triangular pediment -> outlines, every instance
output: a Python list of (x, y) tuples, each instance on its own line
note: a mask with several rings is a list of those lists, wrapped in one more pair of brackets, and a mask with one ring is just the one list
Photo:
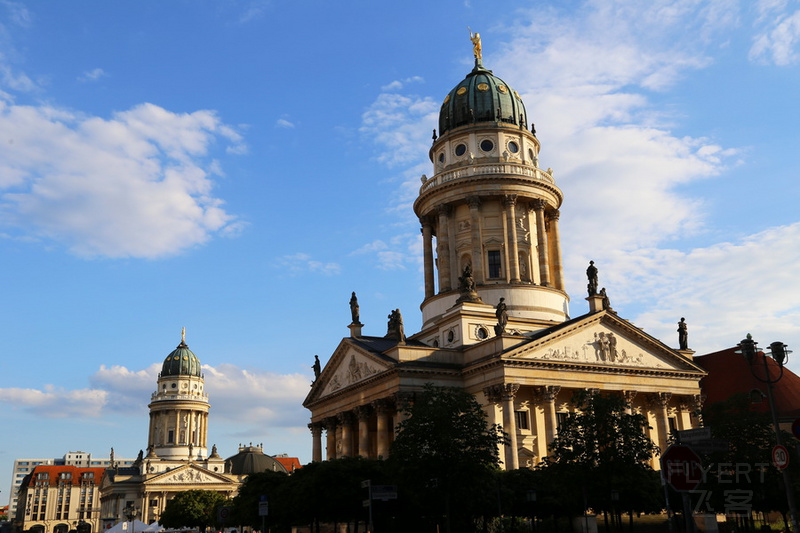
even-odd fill
[(363, 346), (358, 342), (346, 337), (339, 345), (318, 378), (312, 385), (312, 389), (304, 403), (329, 396), (347, 388), (368, 380), (394, 367), (393, 361), (389, 358), (374, 352)]
[(688, 359), (628, 322), (610, 313), (602, 312), (587, 317), (565, 327), (554, 328), (552, 332), (539, 336), (532, 341), (510, 351), (505, 357), (571, 365), (592, 366), (633, 370), (697, 372), (703, 373), (702, 369)]
[(193, 464), (188, 464), (173, 469), (155, 476), (144, 482), (147, 485), (157, 484), (162, 485), (177, 485), (198, 484), (196, 485), (208, 484), (231, 483), (232, 480), (226, 476), (208, 470)]

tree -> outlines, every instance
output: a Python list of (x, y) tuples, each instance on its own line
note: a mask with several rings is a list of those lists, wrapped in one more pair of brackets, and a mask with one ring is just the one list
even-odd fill
[(393, 443), (389, 460), (401, 482), (399, 489), (406, 516), (414, 515), (431, 523), (442, 523), (446, 532), (452, 527), (459, 531), (470, 531), (473, 527), (473, 518), (486, 510), (481, 506), (494, 499), (485, 497), (497, 491), (493, 475), (499, 465), (498, 447), (504, 445), (507, 439), (498, 425), (488, 425), (486, 413), (472, 395), (460, 389), (441, 387), (428, 384), (406, 412), (410, 417), (399, 424), (397, 437)]
[[(263, 524), (269, 526), (280, 526), (288, 523), (290, 514), (290, 503), (287, 499), (286, 494), (290, 476), (281, 472), (266, 471), (249, 475), (241, 486), (237, 495), (233, 500), (233, 514), (236, 525), (249, 526), (254, 529), (260, 530)], [(259, 516), (259, 503), (262, 497), (266, 497), (270, 513), (265, 517)]]
[(626, 412), (627, 405), (621, 396), (578, 391), (571, 400), (575, 408), (574, 412), (568, 414), (550, 446), (551, 455), (545, 459), (545, 468), (550, 471), (553, 480), (571, 501), (569, 513), (591, 507), (597, 510), (621, 512), (624, 508), (631, 513), (631, 520), (633, 511), (651, 511), (659, 508), (661, 504), (658, 487), (658, 477), (648, 463), (659, 450), (644, 431), (649, 427), (645, 415)]
[(222, 494), (207, 490), (188, 490), (179, 493), (171, 500), (167, 504), (159, 521), (161, 525), (167, 528), (197, 527), (203, 532), (207, 526), (216, 524), (216, 517), (217, 509), (227, 501)]

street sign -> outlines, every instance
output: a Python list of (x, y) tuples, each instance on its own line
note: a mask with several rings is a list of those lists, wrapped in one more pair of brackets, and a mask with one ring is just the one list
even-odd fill
[(782, 470), (788, 467), (789, 461), (789, 455), (788, 451), (786, 447), (782, 445), (776, 445), (772, 451), (772, 462), (775, 467)]
[(373, 485), (371, 491), (371, 496), (373, 500), (384, 500), (397, 499), (397, 487), (393, 485)]
[(690, 491), (696, 489), (702, 480), (703, 471), (700, 458), (690, 447), (681, 445), (671, 445), (664, 453), (661, 458), (662, 474), (667, 482), (677, 491)]
[(710, 427), (704, 427), (702, 428), (698, 428), (678, 431), (681, 444), (685, 445), (700, 441), (710, 440), (712, 437)]
[(258, 515), (261, 516), (268, 516), (269, 514), (269, 505), (268, 501), (260, 501), (258, 505)]

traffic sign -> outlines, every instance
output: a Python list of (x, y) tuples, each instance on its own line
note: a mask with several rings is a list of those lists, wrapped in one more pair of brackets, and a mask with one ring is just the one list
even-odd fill
[(786, 447), (782, 445), (776, 445), (772, 451), (772, 462), (775, 467), (782, 470), (788, 467), (789, 461), (789, 455), (788, 451)]
[(703, 474), (701, 459), (692, 449), (687, 446), (679, 445), (671, 445), (664, 453), (661, 458), (662, 474), (667, 482), (677, 491), (690, 491), (696, 489), (702, 480)]

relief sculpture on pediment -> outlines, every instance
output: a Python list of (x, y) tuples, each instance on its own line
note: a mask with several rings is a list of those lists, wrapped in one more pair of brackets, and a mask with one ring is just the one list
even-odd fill
[(567, 344), (559, 347), (548, 348), (540, 357), (541, 359), (600, 364), (605, 365), (636, 366), (640, 367), (665, 368), (658, 360), (641, 352), (633, 354), (618, 345), (618, 338), (611, 332), (595, 332), (593, 338), (581, 343), (579, 347)]

